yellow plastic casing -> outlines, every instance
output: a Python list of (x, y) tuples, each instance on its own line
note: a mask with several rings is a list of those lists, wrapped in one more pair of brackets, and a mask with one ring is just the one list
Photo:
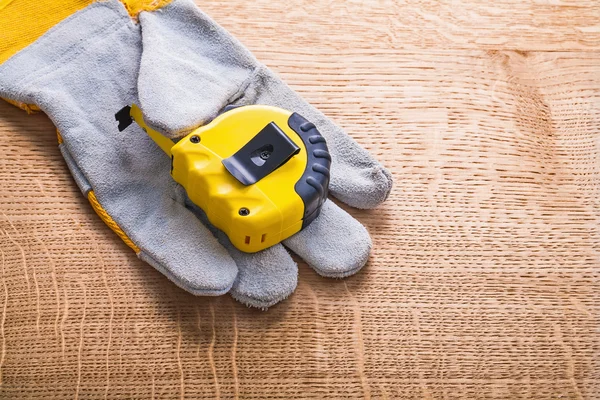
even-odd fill
[[(172, 178), (185, 188), (189, 198), (204, 211), (212, 224), (226, 233), (233, 245), (244, 252), (256, 252), (276, 244), (301, 230), (303, 225), (304, 203), (294, 188), (306, 169), (307, 155), (306, 148), (300, 136), (289, 127), (288, 121), (292, 113), (279, 108), (261, 105), (254, 105), (236, 108), (217, 117), (210, 123), (193, 131), (169, 149), (170, 140), (142, 125), (147, 132), (172, 158)], [(274, 122), (300, 149), (299, 153), (268, 175), (252, 185), (245, 186), (227, 171), (221, 161), (233, 155), (263, 129), (269, 122)], [(141, 111), (133, 106), (131, 114), (141, 126)], [(241, 215), (240, 209), (248, 209), (248, 215)], [(194, 136), (200, 137), (200, 142), (192, 140)]]

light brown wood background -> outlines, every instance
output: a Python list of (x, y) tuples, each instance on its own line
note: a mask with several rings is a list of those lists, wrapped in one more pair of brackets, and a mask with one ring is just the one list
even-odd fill
[(7, 104), (0, 104), (0, 399), (205, 398), (273, 399), (286, 398), (340, 399), (349, 398), (398, 399), (600, 399), (600, 4), (596, 1), (459, 1), (229, 0), (201, 2), (201, 6), (312, 102), (347, 130), (394, 172), (395, 187), (387, 203), (375, 211), (350, 211), (368, 227), (375, 242), (370, 264), (357, 276), (343, 280), (323, 279), (301, 263), (298, 289), (288, 300), (266, 312), (249, 309), (228, 297), (200, 298), (184, 293), (139, 259), (99, 220), (72, 180), (56, 146), (53, 126), (44, 115), (29, 116)]

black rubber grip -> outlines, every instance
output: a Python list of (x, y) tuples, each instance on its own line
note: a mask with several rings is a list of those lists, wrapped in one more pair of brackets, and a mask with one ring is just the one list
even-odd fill
[(302, 199), (305, 207), (303, 221), (303, 228), (309, 225), (319, 214), (322, 206), (328, 195), (328, 191), (330, 176), (331, 157), (329, 153), (325, 138), (321, 135), (313, 123), (310, 122), (297, 113), (293, 113), (288, 120), (288, 124), (302, 139), (307, 151), (307, 165), (303, 175), (295, 186), (295, 190)]

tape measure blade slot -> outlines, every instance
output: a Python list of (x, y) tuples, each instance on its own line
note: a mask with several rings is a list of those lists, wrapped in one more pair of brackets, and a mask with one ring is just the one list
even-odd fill
[(115, 114), (115, 120), (119, 122), (118, 127), (119, 132), (121, 132), (131, 125), (133, 123), (133, 119), (131, 115), (131, 106), (127, 105), (120, 110)]

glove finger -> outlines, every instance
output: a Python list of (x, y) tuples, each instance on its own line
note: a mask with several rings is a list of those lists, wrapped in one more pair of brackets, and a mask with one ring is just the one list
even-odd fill
[[(204, 212), (186, 197), (186, 205), (208, 228), (215, 236), (219, 242), (229, 253), (237, 265), (239, 271), (230, 293), (235, 299), (249, 306), (265, 309), (287, 298), (295, 289), (297, 285), (298, 269), (297, 265), (283, 246), (279, 244), (255, 253), (244, 253), (233, 246), (225, 234), (210, 224)], [(185, 197), (184, 188), (180, 188), (180, 195)]]
[(95, 192), (75, 162), (64, 142), (59, 147), (76, 182), (102, 220), (110, 227), (135, 251), (139, 258), (151, 265), (184, 290), (197, 295), (220, 295), (229, 292), (237, 274), (237, 268), (235, 263), (227, 252), (216, 240), (209, 230), (198, 221), (189, 210), (166, 194), (153, 188), (131, 182), (113, 182), (111, 190), (103, 191), (101, 185), (99, 192)]
[(296, 253), (303, 259), (319, 274), (326, 277), (341, 278), (355, 274), (367, 263), (372, 245), (370, 236), (366, 228), (355, 219), (329, 199), (323, 205), (320, 215), (306, 228), (284, 241), (284, 245)]
[(140, 65), (138, 84), (138, 94), (146, 122), (166, 135), (172, 137), (180, 137), (191, 129), (208, 122), (238, 93), (239, 89), (256, 68), (256, 60), (242, 45), (201, 11), (191, 0), (175, 0), (156, 12), (143, 12), (139, 14), (139, 20), (142, 30), (143, 50)]
[(298, 267), (284, 247), (279, 244), (256, 253), (245, 253), (238, 250), (230, 244), (220, 241), (235, 261), (239, 272), (230, 293), (235, 299), (249, 306), (265, 309), (285, 299), (294, 292), (297, 286)]
[(332, 158), (330, 187), (330, 191), (336, 198), (351, 206), (365, 209), (375, 207), (387, 198), (392, 188), (392, 177), (389, 171), (376, 161), (371, 155), (340, 128), (319, 111), (304, 100), (272, 72), (265, 67), (259, 67), (248, 81), (242, 97), (235, 103), (240, 105), (255, 104), (263, 104), (276, 106), (296, 112), (313, 123), (325, 138)]

